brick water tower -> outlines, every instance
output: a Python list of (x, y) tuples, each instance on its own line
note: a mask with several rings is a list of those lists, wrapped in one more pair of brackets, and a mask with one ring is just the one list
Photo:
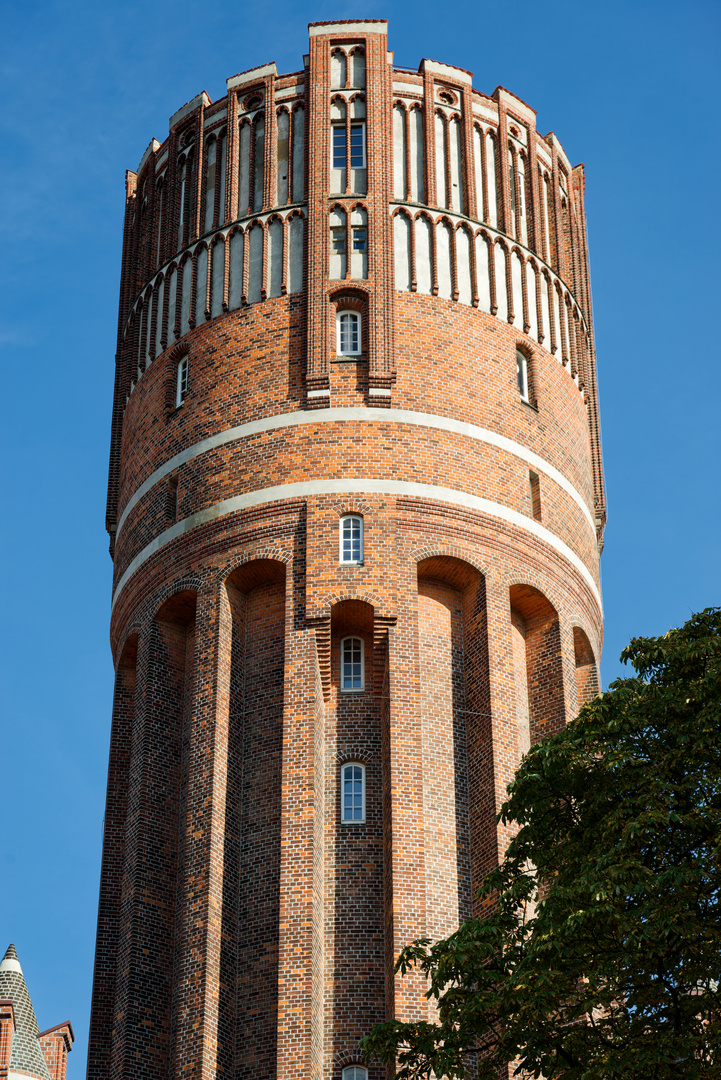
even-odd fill
[(473, 912), (476, 885), (498, 861), (508, 837), (494, 819), (520, 758), (532, 742), (561, 727), (596, 688), (602, 628), (598, 559), (605, 516), (585, 223), (583, 166), (572, 166), (555, 134), (539, 135), (534, 109), (501, 86), (489, 96), (473, 88), (471, 72), (426, 58), (417, 71), (394, 67), (384, 20), (311, 24), (302, 70), (279, 75), (273, 62), (231, 77), (222, 101), (201, 93), (173, 114), (165, 141), (152, 140), (135, 172), (128, 172), (107, 521), (114, 564), (111, 637), (116, 670), (88, 1071), (89, 1080), (379, 1080), (386, 1070), (361, 1061), (356, 1042), (378, 1020), (428, 1018), (421, 982), (392, 974), (399, 948), (417, 937), (445, 937)]

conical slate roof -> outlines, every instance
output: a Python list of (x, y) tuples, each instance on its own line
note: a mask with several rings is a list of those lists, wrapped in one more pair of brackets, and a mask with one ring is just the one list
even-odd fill
[(10, 1072), (16, 1071), (25, 1073), (43, 1080), (50, 1080), (49, 1072), (38, 1041), (39, 1028), (14, 945), (10, 944), (0, 964), (0, 999), (12, 1001), (15, 1015), (16, 1029), (13, 1039), (10, 1066)]

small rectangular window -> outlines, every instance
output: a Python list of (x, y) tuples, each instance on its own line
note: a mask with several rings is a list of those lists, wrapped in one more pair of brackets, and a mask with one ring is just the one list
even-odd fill
[(532, 516), (535, 520), (540, 521), (541, 517), (540, 479), (537, 473), (530, 471), (529, 474), (530, 499)]
[(342, 227), (333, 227), (331, 230), (331, 242), (333, 254), (341, 254), (345, 253), (346, 243), (346, 230)]
[(337, 355), (360, 355), (361, 349), (360, 315), (355, 312), (342, 312), (337, 315)]
[(188, 356), (186, 355), (179, 360), (177, 368), (176, 389), (176, 408), (180, 407), (183, 403), (187, 394), (188, 388)]
[(360, 764), (351, 763), (343, 766), (341, 772), (342, 799), (341, 820), (345, 823), (362, 824), (365, 820), (365, 767)]
[(359, 692), (364, 690), (364, 669), (363, 656), (364, 652), (362, 639), (355, 637), (350, 637), (342, 640), (341, 645), (341, 690), (347, 692)]
[(334, 169), (346, 169), (346, 132), (345, 125), (334, 125), (332, 129), (332, 156)]
[(340, 525), (340, 562), (347, 564), (363, 564), (363, 518), (359, 515), (350, 515), (342, 518)]
[(517, 383), (521, 399), (526, 402), (529, 402), (528, 369), (528, 362), (526, 357), (520, 350), (516, 350), (517, 374)]
[(354, 227), (352, 230), (352, 242), (353, 250), (358, 251), (366, 251), (367, 236), (365, 228)]
[(365, 168), (366, 163), (365, 156), (365, 124), (359, 123), (357, 124), (351, 124), (350, 135), (350, 149), (351, 153), (350, 168)]

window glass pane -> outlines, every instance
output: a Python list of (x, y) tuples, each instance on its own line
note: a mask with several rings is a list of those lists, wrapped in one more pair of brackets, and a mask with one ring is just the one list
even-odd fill
[(360, 639), (354, 638), (344, 639), (343, 645), (342, 666), (342, 689), (362, 689), (362, 643)]
[(340, 334), (339, 351), (342, 354), (355, 354), (360, 351), (359, 342), (360, 321), (359, 316), (354, 313), (343, 313), (339, 319)]
[(333, 252), (342, 254), (345, 250), (345, 229), (342, 227), (335, 227), (331, 229), (332, 248)]
[[(341, 169), (345, 169), (346, 165), (346, 133), (345, 126), (334, 126), (332, 130), (333, 156), (333, 168)], [(351, 133), (351, 144), (353, 138)]]
[(364, 155), (364, 137), (363, 124), (352, 124), (350, 137), (351, 141), (350, 151), (351, 149), (351, 168), (362, 168), (365, 166)]
[(366, 229), (362, 228), (354, 227), (352, 231), (353, 237), (353, 250), (362, 251), (366, 251)]
[(362, 548), (362, 521), (360, 517), (347, 517), (342, 520), (341, 562), (361, 562), (363, 557)]
[(517, 379), (519, 391), (522, 398), (528, 398), (527, 366), (527, 361), (524, 355), (518, 350), (516, 354), (517, 362)]

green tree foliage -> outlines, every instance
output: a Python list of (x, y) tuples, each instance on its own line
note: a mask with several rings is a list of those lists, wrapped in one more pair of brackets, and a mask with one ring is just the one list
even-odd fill
[(708, 609), (660, 638), (635, 638), (621, 656), (637, 673), (590, 702), (564, 731), (535, 745), (522, 763), (498, 819), (518, 828), (504, 860), (480, 888), (485, 916), (469, 920), (447, 941), (418, 941), (403, 950), (395, 968), (403, 973), (414, 966), (426, 973), (438, 1010), (437, 1024), (392, 1022), (377, 1026), (363, 1042), (366, 1053), (397, 1064), (397, 1078), (497, 1076), (509, 1061), (520, 1074), (559, 1080), (709, 1080), (721, 1077), (721, 609)]

